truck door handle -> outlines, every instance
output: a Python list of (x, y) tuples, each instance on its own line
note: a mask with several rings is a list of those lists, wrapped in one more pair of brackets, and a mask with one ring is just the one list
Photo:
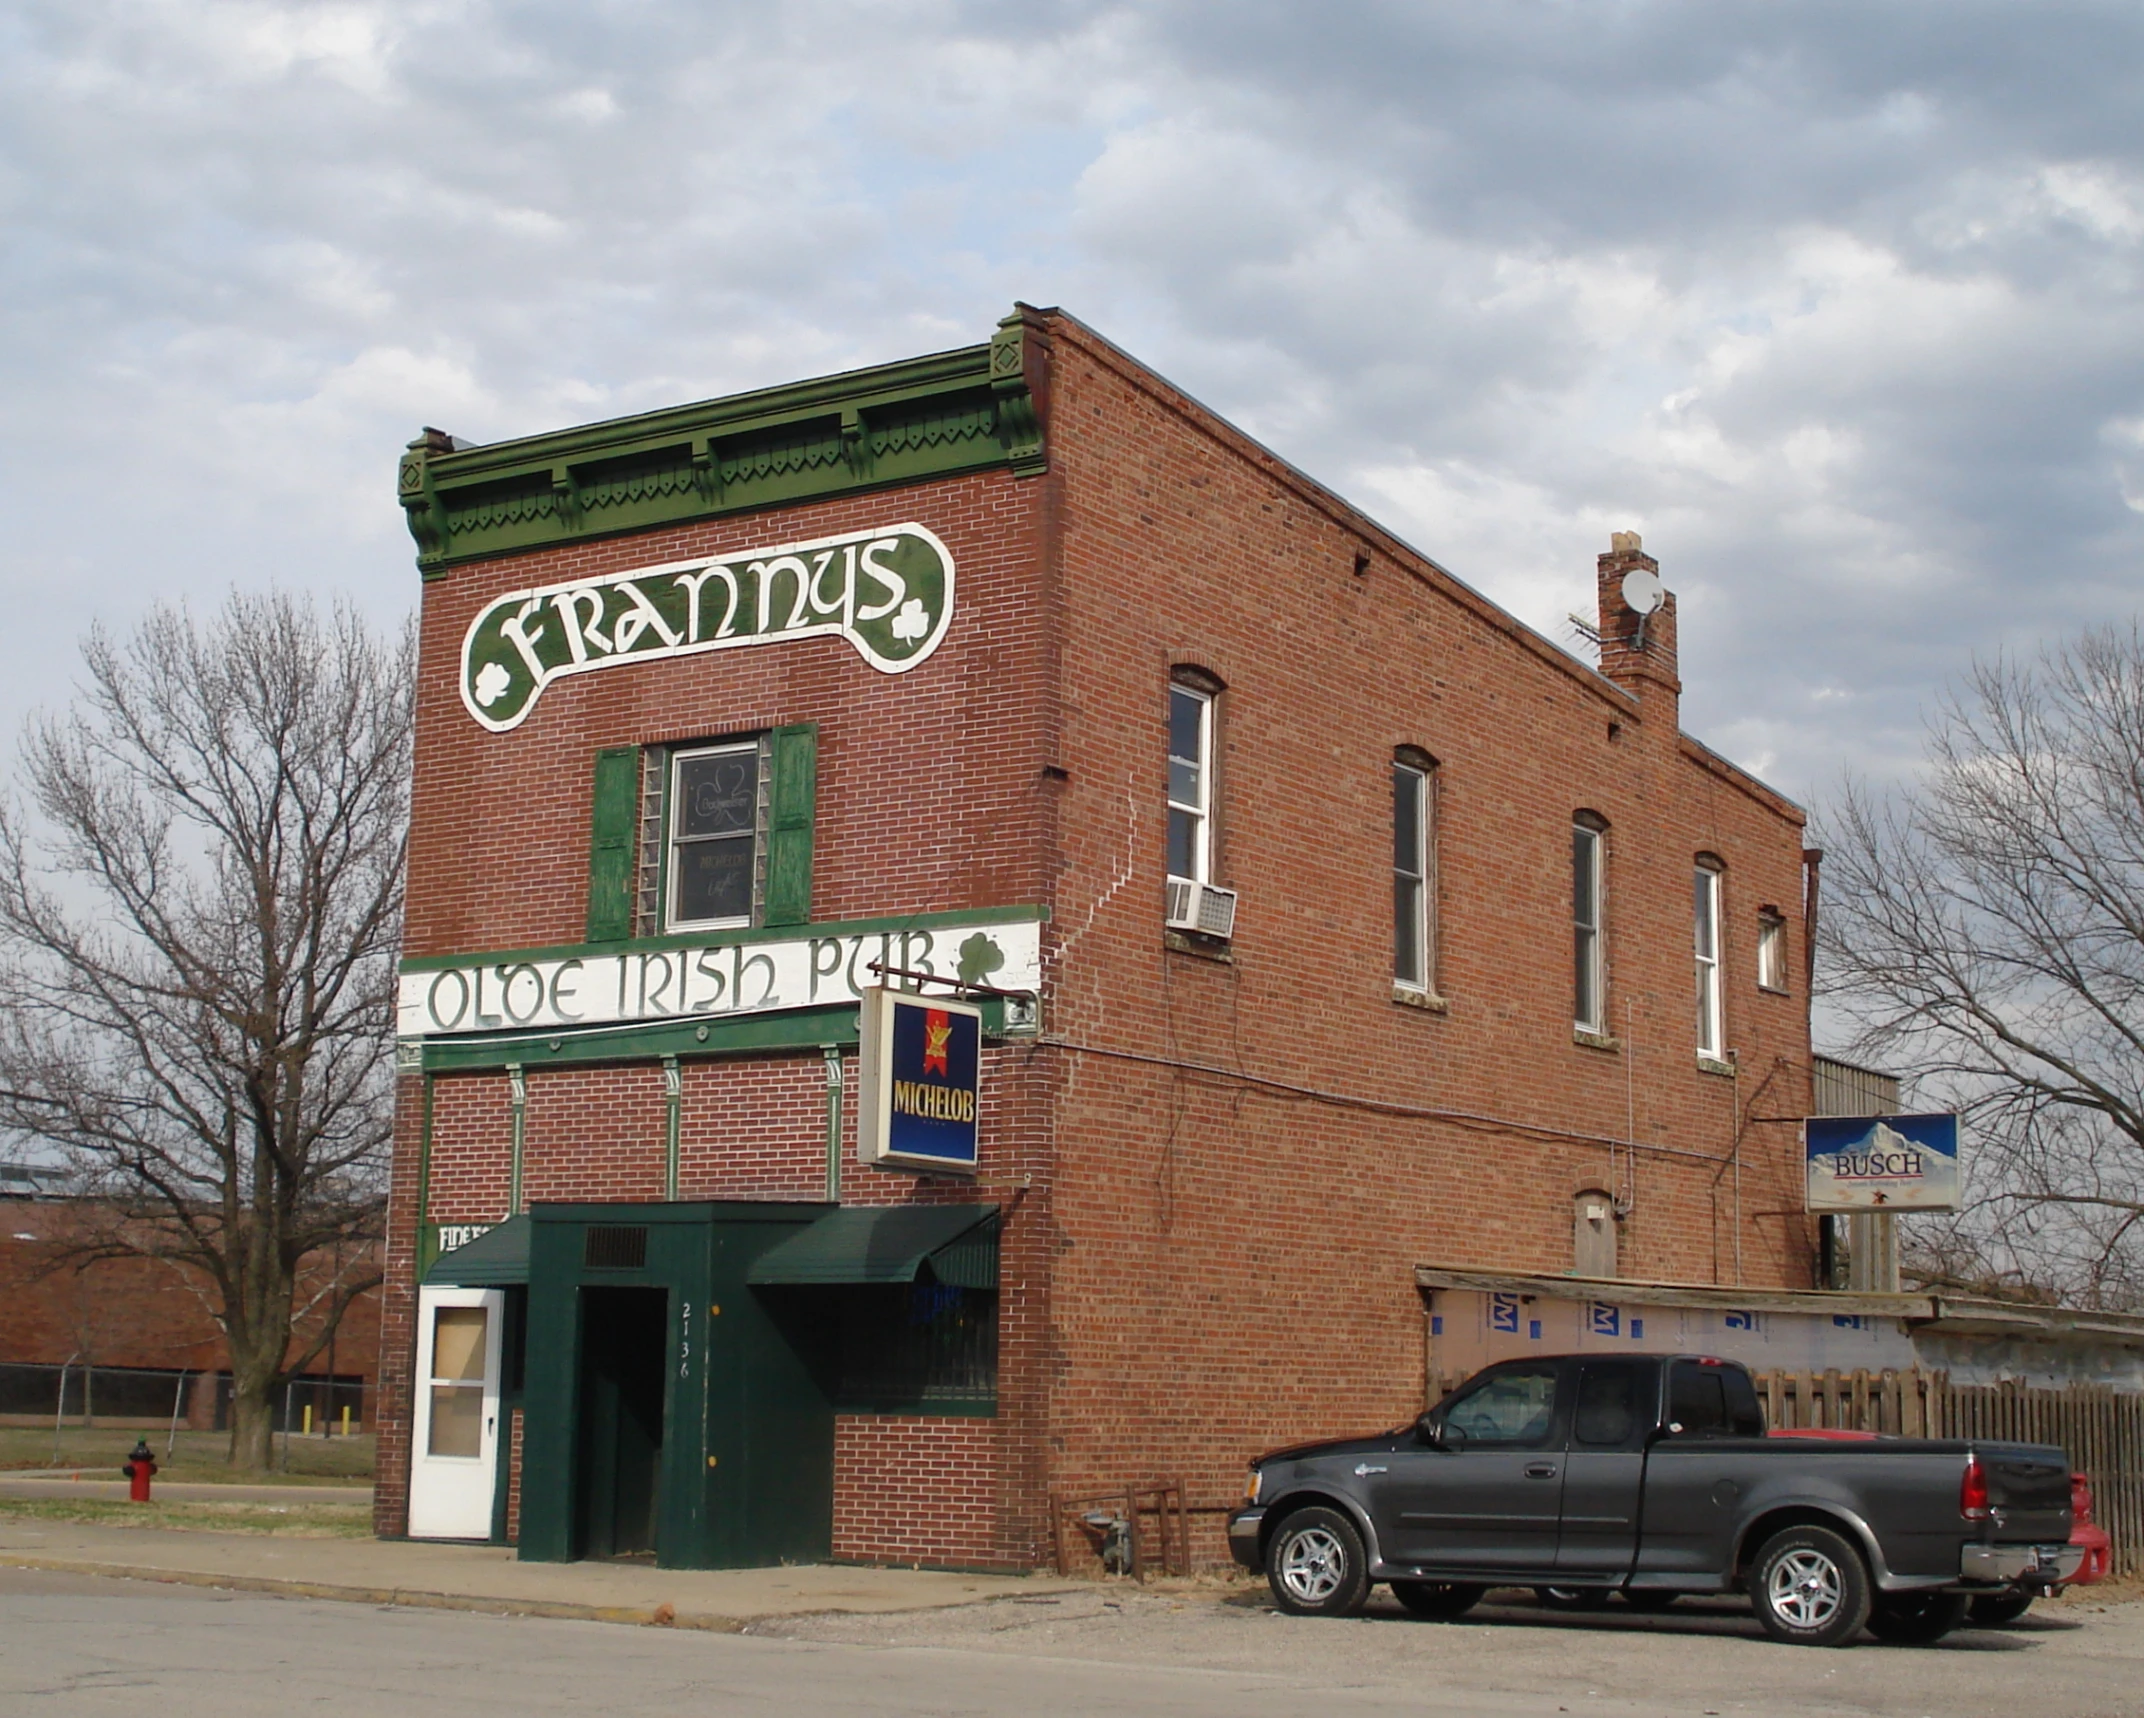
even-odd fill
[(1546, 1479), (1555, 1477), (1558, 1470), (1556, 1464), (1545, 1462), (1537, 1462), (1528, 1465), (1524, 1471), (1526, 1477), (1536, 1479)]

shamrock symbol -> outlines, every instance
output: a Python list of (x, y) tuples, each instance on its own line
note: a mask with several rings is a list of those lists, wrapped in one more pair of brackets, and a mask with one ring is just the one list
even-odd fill
[(994, 939), (981, 932), (976, 932), (961, 942), (958, 951), (958, 978), (961, 983), (973, 985), (985, 982), (990, 974), (1002, 968), (1005, 963), (1005, 956)]
[(511, 674), (499, 663), (494, 661), (486, 664), (475, 677), (473, 691), (479, 705), (488, 709), (509, 691), (511, 684)]
[(911, 597), (892, 620), (890, 629), (895, 638), (908, 642), (919, 640), (929, 631), (930, 624), (921, 600)]

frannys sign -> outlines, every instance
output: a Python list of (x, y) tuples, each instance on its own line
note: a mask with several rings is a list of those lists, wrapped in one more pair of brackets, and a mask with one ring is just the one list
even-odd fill
[(515, 592), (487, 604), (470, 626), (462, 648), (462, 696), (472, 718), (491, 732), (509, 731), (525, 718), (547, 685), (563, 676), (667, 657), (829, 634), (845, 637), (872, 667), (892, 675), (926, 661), (943, 638), (954, 608), (954, 562), (943, 541), (921, 524), (903, 523), (840, 536), (671, 563)]

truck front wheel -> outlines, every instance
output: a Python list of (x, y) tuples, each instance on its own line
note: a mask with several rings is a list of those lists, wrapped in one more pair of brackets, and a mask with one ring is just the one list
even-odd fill
[(1360, 1533), (1343, 1513), (1326, 1507), (1309, 1507), (1287, 1516), (1273, 1536), (1266, 1560), (1269, 1583), (1277, 1607), (1287, 1614), (1306, 1616), (1351, 1616), (1361, 1611), (1368, 1595), (1367, 1562)]
[(1859, 1552), (1838, 1533), (1819, 1526), (1797, 1526), (1778, 1532), (1762, 1545), (1746, 1583), (1759, 1622), (1774, 1639), (1799, 1645), (1832, 1646), (1852, 1641), (1867, 1621), (1871, 1604), (1870, 1580)]

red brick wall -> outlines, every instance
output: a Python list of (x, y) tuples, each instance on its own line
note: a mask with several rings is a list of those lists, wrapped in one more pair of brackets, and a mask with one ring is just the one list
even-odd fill
[[(1065, 870), (1052, 904), (1059, 945), (1049, 1020), (1064, 1074), (1052, 1206), (1059, 1226), (1050, 1478), (1071, 1492), (1180, 1472), (1209, 1509), (1237, 1492), (1244, 1458), (1279, 1441), (1402, 1420), (1422, 1405), (1424, 1334), (1415, 1263), (1567, 1272), (1574, 1189), (1608, 1174), (1609, 1151), (1578, 1136), (1622, 1136), (1635, 1117), (1638, 1198), (1620, 1236), (1626, 1275), (1731, 1282), (1738, 1233), (1747, 1282), (1808, 1285), (1791, 1129), (1745, 1118), (1801, 1114), (1807, 1082), (1806, 996), (1760, 996), (1753, 977), (1758, 903), (1787, 910), (1798, 975), (1799, 815), (1752, 783), (1695, 761), (1664, 686), (1635, 700), (1540, 643), (1080, 332), (1059, 325), (1053, 377), (1063, 576)], [(1173, 665), (1196, 665), (1221, 677), (1218, 882), (1243, 893), (1227, 961), (1166, 951), (1160, 920), (1165, 689)], [(1390, 982), (1390, 758), (1404, 744), (1437, 758), (1440, 1011), (1395, 1003)], [(1607, 817), (1610, 1050), (1575, 1043), (1571, 1020), (1570, 829), (1581, 807)], [(1691, 865), (1699, 849), (1726, 859), (1728, 1026), (1742, 1081), (1698, 1071), (1692, 1023)], [(1098, 1056), (1097, 1048), (1229, 1071), (1221, 1075)], [(1740, 1228), (1731, 1204), (1738, 1109), (1743, 1122)]]
[[(1671, 678), (1622, 690), (1569, 660), (1066, 320), (1052, 325), (1051, 474), (1025, 483), (997, 473), (463, 567), (426, 589), (408, 950), (417, 956), (577, 942), (583, 930), (591, 760), (599, 747), (820, 724), (815, 919), (1045, 902), (1046, 1042), (995, 1049), (987, 1060), (983, 1171), (974, 1190), (857, 1165), (848, 1088), (844, 1199), (989, 1198), (1005, 1208), (999, 1417), (994, 1421), (843, 1417), (837, 1451), (837, 1546), (848, 1556), (1019, 1564), (1049, 1555), (1045, 1496), (1184, 1476), (1209, 1557), (1246, 1457), (1285, 1438), (1394, 1422), (1420, 1407), (1425, 1362), (1416, 1263), (1569, 1270), (1573, 1192), (1609, 1178), (1608, 1138), (1636, 1137), (1635, 1201), (1619, 1237), (1625, 1274), (1714, 1282), (1765, 1284), (1809, 1281), (1790, 1130), (1765, 1120), (1806, 1107), (1808, 1049), (1798, 915), (1799, 813), (1679, 737)], [(880, 676), (833, 638), (757, 647), (558, 680), (514, 733), (488, 737), (463, 712), (454, 680), (462, 631), (483, 602), (528, 584), (909, 519), (929, 525), (957, 557), (960, 607), (940, 651), (908, 675)], [(688, 1063), (679, 1190), (685, 1197), (812, 1198), (824, 1187), (824, 1068), (815, 1055)], [(1226, 960), (1168, 950), (1162, 933), (1164, 686), (1178, 663), (1221, 676), (1219, 881), (1244, 895)], [(659, 1197), (664, 1115), (657, 1067), (531, 1072), (525, 1188), (529, 1199)], [(1402, 1006), (1391, 995), (1389, 759), (1401, 744), (1438, 758), (1438, 1008)], [(507, 1200), (505, 1080), (461, 1075), (436, 1081), (431, 1220), (495, 1220)], [(1581, 807), (1607, 818), (1610, 1047), (1575, 1043), (1570, 1019), (1570, 822)], [(1701, 849), (1726, 860), (1728, 1031), (1741, 1079), (1698, 1070), (1692, 1034), (1690, 862)], [(1760, 996), (1753, 983), (1757, 907), (1768, 902), (1788, 914), (1793, 996)], [(414, 1223), (406, 1083), (397, 1234)], [(408, 1344), (406, 1313), (390, 1300), (390, 1343)]]
[(843, 1415), (836, 1419), (834, 1556), (847, 1560), (970, 1567), (1004, 1565), (999, 1434), (995, 1423), (987, 1419)]
[[(99, 1214), (64, 1201), (0, 1201), (0, 1361), (60, 1366), (73, 1356), (99, 1367), (228, 1372), (228, 1352), (214, 1315), (216, 1302), (209, 1281), (177, 1264), (149, 1258), (104, 1258), (78, 1267), (66, 1259), (69, 1244), (103, 1222)], [(378, 1366), (380, 1296), (375, 1292), (356, 1298), (335, 1334), (334, 1369), (339, 1376), (359, 1376), (371, 1386)], [(326, 1256), (304, 1266), (299, 1297), (301, 1310), (309, 1290), (329, 1278)], [(320, 1319), (301, 1313), (295, 1332), (301, 1348), (320, 1332)], [(329, 1369), (325, 1351), (304, 1368), (323, 1377)], [(213, 1397), (202, 1400), (212, 1419), (204, 1422), (189, 1405), (188, 1423), (212, 1423)]]

